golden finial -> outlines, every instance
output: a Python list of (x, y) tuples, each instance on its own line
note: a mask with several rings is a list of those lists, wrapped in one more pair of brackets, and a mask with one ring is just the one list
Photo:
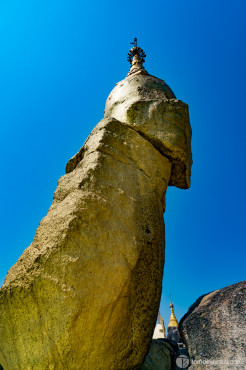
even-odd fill
[(178, 322), (176, 317), (174, 313), (174, 306), (172, 302), (170, 304), (171, 311), (170, 320), (168, 326), (169, 327), (178, 327)]

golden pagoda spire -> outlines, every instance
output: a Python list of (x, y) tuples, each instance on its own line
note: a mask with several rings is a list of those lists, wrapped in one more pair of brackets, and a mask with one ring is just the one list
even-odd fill
[(174, 308), (173, 308), (174, 306), (172, 302), (170, 304), (171, 311), (170, 320), (168, 326), (169, 327), (178, 327), (178, 322), (176, 317), (174, 313)]

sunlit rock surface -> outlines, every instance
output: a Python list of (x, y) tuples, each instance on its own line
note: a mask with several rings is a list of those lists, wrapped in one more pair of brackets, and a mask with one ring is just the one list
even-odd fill
[(165, 193), (169, 180), (171, 169), (171, 162), (159, 153), (149, 141), (125, 125), (113, 119), (107, 119), (100, 122), (89, 138), (84, 147), (82, 160), (73, 169), (72, 162), (76, 163), (75, 159), (67, 165), (70, 171), (59, 180), (53, 203), (47, 215), (41, 222), (33, 242), (25, 251), (16, 264), (10, 269), (0, 293), (0, 362), (5, 369), (51, 368), (58, 369), (66, 368), (102, 369), (129, 368), (141, 363), (148, 349), (159, 305), (164, 257), (164, 233), (163, 212)]

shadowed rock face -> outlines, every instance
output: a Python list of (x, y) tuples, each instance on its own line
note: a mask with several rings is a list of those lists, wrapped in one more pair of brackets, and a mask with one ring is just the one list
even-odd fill
[(158, 339), (152, 339), (151, 345), (147, 356), (144, 363), (143, 364), (140, 369), (141, 370), (172, 370), (172, 355), (174, 351), (173, 352), (172, 346), (168, 343)]
[(184, 340), (188, 348), (193, 364), (190, 369), (206, 369), (205, 361), (210, 360), (209, 369), (246, 369), (246, 363), (246, 281), (244, 281), (210, 293), (201, 297), (192, 305), (187, 313), (181, 320), (179, 325), (179, 329)]
[(163, 215), (166, 189), (169, 184), (187, 188), (190, 162), (190, 132), (187, 105), (162, 98), (144, 102), (140, 100), (127, 108), (127, 118), (121, 121), (109, 114), (96, 126), (80, 151), (68, 162), (65, 175), (59, 180), (52, 204), (46, 217), (41, 221), (32, 244), (26, 249), (18, 261), (10, 270), (0, 291), (0, 363), (6, 370), (25, 369), (135, 369), (141, 365), (149, 348), (160, 302), (164, 257), (164, 228)]

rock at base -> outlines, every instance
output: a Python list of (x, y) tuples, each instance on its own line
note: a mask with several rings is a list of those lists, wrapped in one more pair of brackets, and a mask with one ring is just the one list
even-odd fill
[(192, 365), (189, 369), (205, 369), (209, 364), (209, 369), (246, 369), (246, 328), (245, 324), (246, 320), (246, 280), (202, 296), (192, 305), (187, 313), (180, 321), (179, 329), (184, 341), (188, 348)]
[(140, 370), (171, 370), (172, 368), (172, 361), (171, 354), (173, 351), (172, 346), (168, 343), (162, 340), (158, 339), (153, 339), (150, 348), (149, 352), (145, 360), (145, 361), (141, 367)]

